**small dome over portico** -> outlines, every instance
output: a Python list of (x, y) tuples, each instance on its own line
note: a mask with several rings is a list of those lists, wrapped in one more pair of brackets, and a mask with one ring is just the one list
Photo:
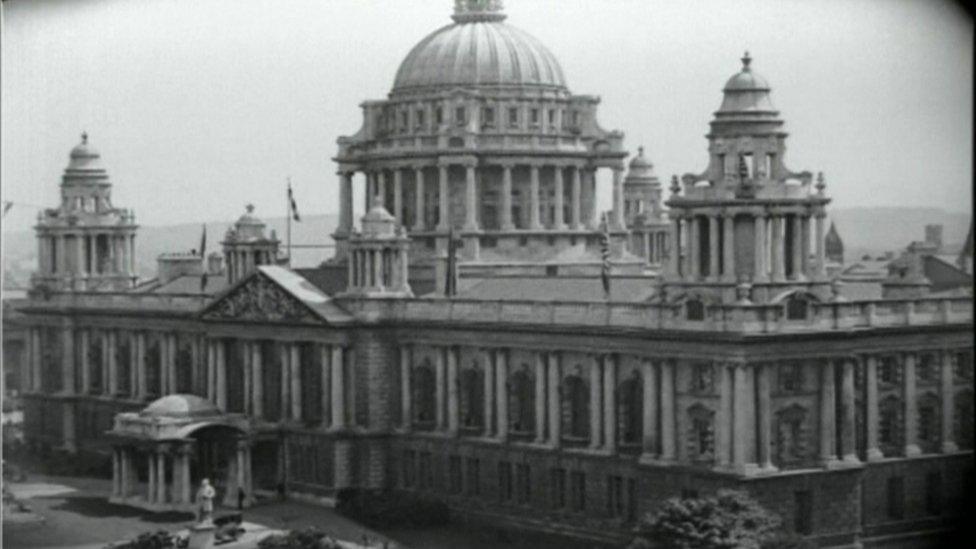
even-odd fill
[(203, 398), (193, 394), (172, 394), (160, 398), (149, 404), (146, 408), (139, 412), (139, 416), (163, 418), (196, 418), (217, 416), (222, 415), (217, 406)]

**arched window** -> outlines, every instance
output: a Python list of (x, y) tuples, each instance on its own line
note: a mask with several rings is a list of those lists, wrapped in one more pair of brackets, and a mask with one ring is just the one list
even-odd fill
[(643, 419), (643, 385), (640, 375), (637, 371), (633, 371), (631, 376), (618, 385), (617, 412), (617, 429), (620, 445), (640, 445), (642, 437)]
[(970, 390), (964, 390), (956, 393), (954, 401), (954, 436), (957, 446), (962, 449), (973, 449), (973, 416), (974, 412), (973, 399), (973, 392)]
[(436, 387), (435, 374), (428, 360), (426, 360), (419, 365), (413, 368), (411, 384), (412, 394), (412, 407), (414, 414), (413, 423), (416, 428), (424, 430), (431, 430), (435, 427), (436, 419)]
[(586, 382), (580, 375), (571, 375), (564, 379), (562, 391), (562, 430), (566, 438), (575, 439), (581, 441), (589, 438), (589, 417), (590, 413), (589, 406), (589, 390)]
[(892, 394), (882, 400), (879, 405), (879, 445), (884, 455), (889, 456), (899, 455), (904, 450), (904, 423), (902, 400)]
[(786, 314), (787, 320), (805, 320), (808, 316), (809, 301), (805, 296), (794, 294), (788, 297), (786, 301)]
[(482, 369), (475, 363), (472, 367), (463, 369), (460, 375), (460, 419), (462, 427), (475, 429), (483, 427), (484, 423), (484, 378)]
[(521, 368), (512, 375), (508, 385), (509, 419), (511, 431), (515, 434), (530, 434), (534, 432), (535, 420), (534, 376), (529, 373), (528, 365), (523, 364)]
[(700, 404), (696, 404), (689, 408), (687, 413), (689, 422), (687, 441), (688, 456), (691, 461), (700, 462), (711, 462), (714, 458), (714, 412)]
[(703, 301), (698, 298), (692, 298), (685, 303), (687, 319), (691, 321), (703, 321), (705, 317), (705, 307)]
[(807, 417), (807, 410), (801, 406), (795, 404), (776, 412), (775, 451), (778, 466), (784, 468), (801, 464), (807, 456), (809, 445), (809, 435), (806, 423)]
[(934, 453), (939, 451), (941, 444), (941, 437), (940, 412), (941, 408), (940, 399), (936, 394), (930, 393), (926, 393), (918, 398), (918, 427), (917, 434), (919, 445), (923, 452), (930, 453)]

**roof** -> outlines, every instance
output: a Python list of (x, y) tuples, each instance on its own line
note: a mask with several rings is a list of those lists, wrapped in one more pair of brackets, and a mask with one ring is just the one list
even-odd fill
[(221, 415), (221, 411), (212, 403), (201, 397), (191, 394), (171, 394), (158, 399), (149, 404), (146, 408), (139, 412), (139, 415), (146, 417), (191, 418), (211, 417)]
[(334, 302), (330, 296), (296, 272), (282, 266), (260, 266), (257, 271), (265, 275), (293, 297), (300, 301), (324, 320), (331, 323), (338, 323), (352, 320), (352, 316)]
[(408, 53), (397, 72), (392, 92), (442, 89), (458, 87), (486, 87), (495, 86), (567, 90), (561, 67), (553, 54), (539, 41), (525, 32), (504, 23), (504, 15), (495, 7), (475, 14), (465, 7), (466, 13), (457, 13), (455, 23), (438, 29), (423, 39)]
[(164, 284), (154, 284), (150, 286), (142, 286), (136, 289), (135, 293), (172, 294), (204, 294), (215, 295), (227, 289), (229, 285), (226, 275), (208, 275), (207, 280), (207, 285), (201, 291), (201, 281), (202, 275), (185, 274), (177, 277)]
[[(460, 291), (458, 298), (491, 300), (514, 301), (528, 300), (535, 301), (574, 301), (601, 302), (606, 301), (601, 279), (597, 277), (501, 277), (483, 279)], [(655, 293), (649, 278), (634, 278), (612, 278), (610, 285), (610, 300), (616, 302), (645, 302)]]
[(742, 69), (728, 80), (723, 88), (724, 98), (719, 112), (724, 113), (749, 111), (756, 112), (776, 112), (770, 98), (770, 87), (766, 79), (754, 72), (750, 65), (752, 60), (747, 51), (742, 59)]

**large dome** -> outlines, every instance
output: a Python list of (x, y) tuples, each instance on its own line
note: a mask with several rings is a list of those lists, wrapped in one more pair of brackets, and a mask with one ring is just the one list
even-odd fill
[(499, 7), (474, 11), (461, 7), (454, 17), (455, 23), (439, 29), (426, 37), (413, 48), (402, 63), (397, 73), (392, 93), (403, 92), (407, 93), (455, 87), (516, 87), (566, 91), (566, 86), (562, 70), (554, 55), (540, 42), (528, 34), (505, 23)]

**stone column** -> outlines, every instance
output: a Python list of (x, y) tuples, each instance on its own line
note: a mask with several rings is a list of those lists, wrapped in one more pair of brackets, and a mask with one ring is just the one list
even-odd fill
[(443, 349), (437, 347), (435, 361), (435, 391), (436, 409), (435, 413), (436, 425), (436, 430), (441, 431), (446, 429), (446, 411), (447, 405), (446, 382), (447, 375), (446, 370), (446, 360)]
[(733, 413), (734, 427), (732, 432), (733, 448), (733, 462), (737, 471), (741, 473), (748, 473), (756, 468), (755, 443), (755, 429), (756, 423), (755, 404), (756, 400), (750, 365), (741, 363), (734, 366), (734, 389), (733, 393), (734, 407)]
[[(88, 330), (80, 330), (79, 334), (80, 338), (81, 378), (81, 394), (88, 394), (91, 387), (91, 366), (89, 353), (90, 347), (90, 334)], [(113, 453), (113, 458), (115, 457)]]
[(62, 328), (62, 359), (61, 363), (62, 385), (62, 393), (67, 394), (75, 394), (75, 352), (74, 331), (71, 327)]
[(450, 226), (450, 219), (449, 210), (450, 206), (449, 195), (449, 166), (446, 164), (439, 164), (439, 218), (437, 227), (438, 231), (447, 231)]
[(446, 355), (447, 365), (447, 401), (448, 409), (447, 418), (448, 434), (455, 437), (458, 433), (460, 416), (459, 411), (459, 394), (457, 349), (448, 346), (444, 351)]
[(675, 393), (674, 376), (674, 362), (669, 360), (661, 363), (661, 448), (660, 461), (673, 461), (676, 455)]
[(246, 462), (245, 455), (247, 448), (247, 440), (238, 440), (236, 450), (236, 486), (238, 490), (243, 490), (246, 485)]
[(401, 396), (401, 428), (406, 431), (410, 431), (412, 426), (412, 397), (410, 348), (401, 345), (400, 349)]
[(829, 359), (823, 359), (820, 375), (820, 458), (822, 463), (827, 466), (836, 462), (835, 435), (836, 422), (835, 401), (835, 384), (833, 362)]
[(734, 214), (727, 212), (722, 216), (723, 230), (722, 273), (722, 279), (726, 282), (735, 282), (736, 278), (734, 259), (735, 255), (734, 232)]
[(802, 241), (802, 237), (804, 233), (803, 224), (801, 216), (798, 212), (789, 219), (792, 221), (792, 268), (791, 279), (800, 280), (804, 279), (803, 270), (805, 262), (803, 255), (803, 251), (804, 247)]
[(727, 365), (723, 363), (716, 363), (713, 367), (717, 368), (717, 376), (719, 387), (719, 404), (715, 416), (715, 453), (714, 458), (715, 466), (721, 468), (728, 468), (730, 461), (730, 446), (732, 442), (732, 429), (731, 424), (733, 420), (732, 373)]
[(503, 349), (498, 349), (495, 354), (496, 384), (497, 406), (497, 438), (503, 442), (508, 440), (508, 427), (509, 423), (508, 416), (507, 355), (507, 351)]
[(332, 427), (335, 429), (344, 429), (346, 425), (345, 402), (345, 390), (344, 373), (345, 367), (342, 347), (335, 344), (332, 348), (331, 370), (332, 378), (331, 388), (332, 394)]
[(397, 220), (401, 226), (405, 226), (405, 218), (403, 208), (403, 194), (402, 171), (400, 168), (393, 168), (393, 175), (394, 196), (393, 211), (393, 215)]
[(681, 231), (681, 221), (680, 214), (675, 213), (671, 221), (671, 230), (669, 235), (668, 266), (668, 273), (670, 278), (678, 278), (681, 273), (680, 262), (681, 256), (680, 251), (681, 241), (680, 237)]
[(770, 380), (772, 365), (768, 364), (758, 364), (757, 369), (757, 399), (758, 405), (757, 409), (758, 417), (758, 461), (761, 468), (767, 471), (773, 471), (777, 469), (772, 462), (772, 418), (771, 397), (772, 389)]
[(291, 409), (289, 399), (291, 392), (291, 368), (290, 363), (291, 355), (288, 342), (278, 342), (278, 350), (280, 365), (280, 397), (279, 416), (281, 422), (287, 422), (291, 417)]
[(157, 472), (156, 487), (157, 489), (156, 502), (160, 504), (166, 503), (166, 455), (163, 451), (159, 451), (156, 455), (157, 459)]
[(251, 411), (252, 417), (256, 420), (263, 420), (263, 384), (264, 386), (261, 346), (261, 342), (255, 341), (250, 345), (251, 357), (251, 372), (253, 377), (252, 388), (252, 398)]
[(537, 230), (542, 229), (539, 216), (540, 200), (539, 194), (540, 190), (539, 174), (540, 167), (534, 164), (530, 166), (529, 213), (529, 230)]
[(613, 178), (613, 203), (611, 229), (621, 230), (625, 229), (624, 208), (623, 173), (623, 166), (615, 166), (612, 168)]
[(602, 372), (604, 365), (601, 357), (595, 356), (592, 361), (590, 372), (590, 400), (589, 404), (590, 420), (590, 447), (597, 450), (602, 444), (602, 394), (603, 374)]
[(419, 232), (426, 230), (425, 207), (425, 190), (424, 169), (423, 165), (414, 167), (415, 177), (415, 207), (414, 230)]
[(554, 220), (552, 229), (557, 230), (564, 230), (566, 227), (564, 216), (564, 185), (563, 172), (564, 168), (557, 164), (554, 168), (554, 184), (555, 188), (554, 207)]
[(709, 268), (708, 279), (715, 281), (719, 280), (720, 258), (719, 235), (719, 217), (716, 215), (708, 215), (706, 218), (708, 222), (709, 230)]
[[(106, 340), (107, 344), (104, 349), (104, 352), (107, 356), (107, 376), (108, 382), (106, 386), (108, 394), (113, 395), (120, 393), (117, 354), (118, 350), (117, 333), (115, 330), (109, 330), (106, 335)], [(130, 362), (130, 373), (132, 366)]]
[(148, 393), (146, 369), (146, 334), (143, 332), (137, 332), (135, 335), (135, 345), (136, 353), (135, 360), (138, 382), (138, 399), (141, 400), (145, 399)]
[(485, 349), (480, 352), (484, 371), (484, 409), (483, 413), (484, 423), (484, 437), (491, 437), (494, 432), (494, 422), (495, 418), (494, 409), (495, 398), (494, 362), (492, 358), (492, 351)]
[(687, 217), (689, 247), (688, 245), (689, 265), (689, 271), (690, 275), (693, 280), (698, 280), (701, 275), (701, 251), (700, 220), (698, 216)]
[(578, 166), (572, 167), (571, 208), (571, 229), (578, 230), (582, 228), (581, 205), (581, 192), (582, 188), (581, 179), (581, 172), (582, 168)]
[(300, 421), (303, 419), (302, 414), (302, 381), (301, 368), (302, 370), (300, 347), (298, 343), (289, 343), (290, 359), (289, 363), (291, 371), (290, 375), (291, 387), (291, 418), (295, 421)]
[(821, 277), (825, 276), (825, 259), (824, 236), (824, 222), (825, 214), (822, 212), (817, 212), (815, 219), (815, 242), (816, 264), (816, 276)]
[(223, 411), (227, 411), (227, 376), (226, 353), (226, 344), (224, 340), (217, 340), (215, 349), (216, 359), (216, 404), (219, 409)]
[(378, 170), (376, 175), (377, 187), (376, 194), (382, 201), (385, 208), (389, 208), (390, 204), (386, 202), (387, 190), (387, 174), (385, 169)]
[(252, 405), (253, 401), (252, 397), (253, 375), (252, 353), (251, 349), (253, 342), (244, 340), (240, 342), (242, 355), (241, 360), (243, 372), (243, 409), (245, 415), (252, 416), (253, 414)]
[(157, 474), (155, 454), (155, 450), (151, 449), (147, 454), (148, 478), (147, 502), (151, 504), (155, 502), (157, 493), (156, 485), (157, 481)]
[(476, 184), (476, 168), (474, 164), (470, 164), (466, 166), (466, 185), (465, 222), (464, 226), (465, 230), (474, 231), (478, 230), (477, 214), (478, 202), (478, 192)]
[(641, 364), (641, 374), (643, 385), (642, 447), (641, 461), (651, 461), (656, 458), (660, 450), (658, 442), (658, 406), (659, 400), (656, 367), (650, 360), (643, 360)]
[(850, 463), (859, 463), (860, 461), (857, 456), (855, 431), (856, 427), (856, 421), (855, 416), (856, 412), (854, 378), (854, 359), (845, 356), (842, 360), (842, 406), (843, 414), (842, 423), (841, 454), (843, 461)]
[(784, 252), (784, 217), (781, 215), (774, 215), (772, 219), (771, 255), (772, 267), (772, 279), (775, 283), (784, 281), (785, 275)]
[(941, 435), (941, 452), (946, 453), (952, 453), (958, 451), (958, 447), (954, 439), (954, 413), (955, 409), (954, 402), (954, 362), (956, 358), (951, 351), (946, 350), (941, 352), (941, 402), (942, 406)]
[(766, 218), (763, 212), (759, 212), (754, 219), (754, 272), (753, 281), (764, 281), (768, 280), (767, 276), (766, 255), (768, 249), (766, 245)]
[(546, 366), (544, 353), (534, 352), (535, 363), (534, 361), (535, 414), (535, 442), (539, 444), (544, 443), (546, 439)]
[(111, 494), (112, 498), (120, 496), (121, 492), (121, 468), (119, 454), (120, 452), (118, 448), (112, 447), (112, 490)]
[(865, 360), (865, 415), (866, 437), (866, 457), (868, 461), (877, 461), (884, 457), (879, 447), (878, 439), (879, 417), (878, 398), (877, 359), (876, 355), (866, 355)]
[(329, 418), (331, 410), (331, 381), (332, 377), (331, 370), (331, 349), (329, 345), (319, 344), (320, 362), (320, 427), (326, 430), (330, 425)]
[(811, 272), (810, 259), (810, 215), (802, 215), (800, 219), (801, 221), (801, 242), (800, 251), (801, 259), (800, 263), (801, 267), (800, 272), (804, 277), (809, 277), (815, 274)]
[(183, 445), (179, 450), (182, 459), (180, 464), (182, 472), (181, 477), (182, 482), (181, 485), (182, 501), (188, 503), (192, 503), (191, 488), (190, 461), (192, 449), (189, 445)]
[(916, 377), (916, 354), (908, 351), (904, 356), (903, 380), (904, 384), (904, 423), (905, 457), (919, 455), (921, 451), (918, 445), (917, 434), (917, 400)]
[(512, 176), (513, 164), (507, 162), (502, 164), (503, 175), (502, 180), (500, 215), (500, 225), (502, 230), (513, 230), (515, 226), (512, 219)]
[(548, 380), (548, 412), (549, 442), (552, 447), (559, 447), (561, 443), (561, 410), (560, 393), (561, 377), (560, 358), (558, 352), (551, 352), (547, 354), (548, 362), (547, 366)]
[(617, 446), (616, 397), (616, 359), (614, 355), (605, 355), (603, 372), (604, 380), (603, 386), (604, 392), (604, 409), (603, 413), (604, 425), (604, 446), (607, 451), (612, 454), (616, 453)]
[(353, 226), (352, 178), (354, 173), (350, 172), (340, 171), (338, 174), (340, 178), (339, 187), (339, 199), (340, 205), (338, 233), (343, 234), (349, 234)]

